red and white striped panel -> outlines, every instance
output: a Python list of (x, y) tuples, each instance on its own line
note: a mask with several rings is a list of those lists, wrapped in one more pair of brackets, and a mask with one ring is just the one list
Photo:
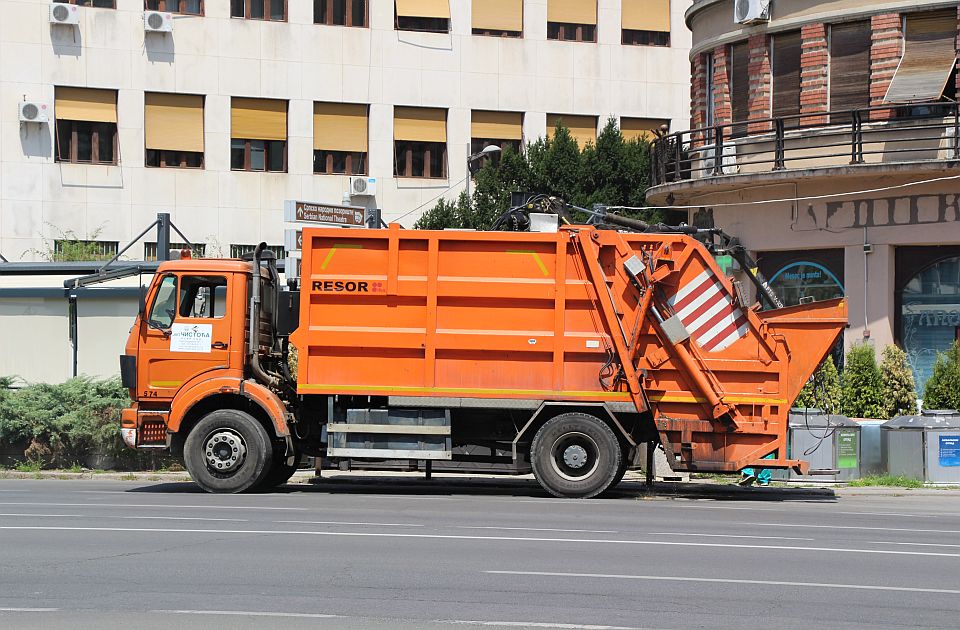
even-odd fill
[(722, 350), (747, 334), (748, 322), (746, 315), (738, 308), (718, 278), (708, 269), (689, 282), (681, 286), (678, 292), (673, 296), (668, 301), (693, 339), (706, 351), (713, 352)]

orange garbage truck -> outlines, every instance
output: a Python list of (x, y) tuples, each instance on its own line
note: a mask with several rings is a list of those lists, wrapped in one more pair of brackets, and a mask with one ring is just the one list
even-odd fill
[(545, 490), (559, 497), (594, 497), (619, 482), (647, 446), (661, 444), (674, 471), (733, 472), (747, 466), (806, 470), (806, 462), (787, 458), (787, 416), (794, 398), (833, 346), (847, 321), (844, 300), (832, 300), (764, 311), (749, 302), (699, 241), (686, 235), (629, 233), (574, 224), (549, 232), (408, 231), (395, 224), (385, 229), (303, 228), (302, 266), (298, 291), (282, 287), (272, 255), (261, 246), (246, 259), (180, 259), (160, 265), (121, 356), (121, 374), (133, 402), (121, 415), (121, 430), (127, 446), (139, 449), (173, 449), (200, 487), (211, 492), (237, 492), (270, 488), (288, 480), (305, 454), (336, 462), (417, 461), (469, 472), (497, 466), (518, 473), (532, 472)]

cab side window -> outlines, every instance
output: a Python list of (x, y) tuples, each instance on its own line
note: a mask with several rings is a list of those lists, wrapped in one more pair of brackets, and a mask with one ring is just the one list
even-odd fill
[(183, 276), (180, 281), (178, 318), (203, 318), (208, 319), (225, 317), (227, 280), (223, 276)]
[(148, 320), (148, 324), (155, 328), (167, 329), (171, 327), (176, 313), (177, 279), (175, 276), (169, 275), (164, 277), (158, 290), (152, 306)]

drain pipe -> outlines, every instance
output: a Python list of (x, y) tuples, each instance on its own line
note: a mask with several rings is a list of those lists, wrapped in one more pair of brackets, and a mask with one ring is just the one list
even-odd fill
[(280, 379), (267, 373), (260, 364), (260, 357), (259, 353), (260, 341), (261, 286), (261, 255), (266, 246), (266, 242), (261, 242), (256, 248), (253, 255), (251, 281), (248, 344), (249, 364), (253, 375), (256, 380), (269, 388), (277, 388), (280, 383)]

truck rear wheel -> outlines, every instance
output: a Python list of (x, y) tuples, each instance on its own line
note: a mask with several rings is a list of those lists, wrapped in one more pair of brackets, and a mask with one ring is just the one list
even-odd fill
[(184, 448), (184, 458), (186, 467), (196, 483), (208, 493), (239, 493), (255, 488), (264, 479), (271, 468), (272, 456), (272, 446), (269, 436), (263, 426), (249, 414), (234, 409), (224, 409), (210, 412), (200, 420), (187, 437)]
[(264, 478), (257, 487), (258, 490), (269, 490), (284, 484), (292, 477), (298, 468), (303, 456), (297, 453), (293, 464), (288, 464), (284, 455), (284, 448), (274, 449), (272, 465)]
[(598, 495), (612, 485), (621, 468), (622, 454), (619, 442), (610, 427), (598, 418), (589, 414), (574, 412), (559, 415), (546, 422), (536, 433), (531, 446), (531, 464), (537, 480), (546, 491), (557, 497), (588, 498)]

